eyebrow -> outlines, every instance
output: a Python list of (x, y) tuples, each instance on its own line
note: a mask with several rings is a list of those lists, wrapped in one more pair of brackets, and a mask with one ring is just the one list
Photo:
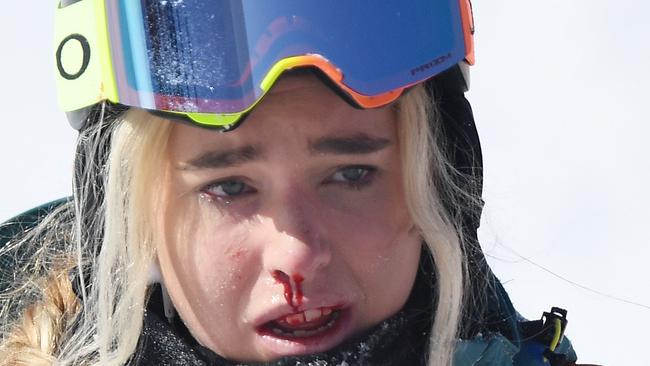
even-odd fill
[[(361, 133), (352, 136), (340, 137), (323, 137), (309, 142), (309, 150), (311, 154), (360, 155), (373, 153), (383, 149), (391, 144), (390, 139), (371, 137), (365, 134)], [(182, 162), (178, 164), (178, 169), (183, 170), (193, 170), (225, 168), (237, 166), (260, 159), (262, 156), (261, 148), (251, 145), (246, 146), (234, 149), (210, 151), (200, 155), (186, 162)]]
[(250, 145), (239, 148), (224, 150), (209, 151), (187, 162), (182, 162), (178, 164), (178, 169), (183, 170), (216, 169), (237, 166), (257, 159), (261, 156), (260, 149)]
[(323, 137), (310, 142), (309, 149), (312, 154), (368, 154), (376, 152), (383, 149), (391, 144), (390, 139), (372, 137), (362, 133), (346, 137)]

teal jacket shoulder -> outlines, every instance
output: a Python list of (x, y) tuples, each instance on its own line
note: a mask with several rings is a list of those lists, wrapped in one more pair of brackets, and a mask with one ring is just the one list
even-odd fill
[(499, 333), (492, 333), (488, 334), (481, 334), (470, 340), (460, 340), (457, 344), (454, 356), (453, 366), (562, 366), (574, 364), (577, 360), (576, 354), (569, 340), (565, 336), (555, 350), (556, 354), (565, 356), (564, 360), (558, 362), (554, 362), (544, 357), (543, 353), (547, 347), (544, 345), (535, 341), (527, 341), (522, 343), (520, 347), (516, 346), (509, 340)]
[[(56, 208), (70, 201), (72, 199), (68, 197), (49, 202), (27, 211), (8, 220), (4, 223), (0, 224), (0, 248), (2, 248), (12, 239), (22, 234), (36, 226), (43, 218), (49, 214)], [(12, 256), (6, 255), (2, 255), (0, 258), (0, 269), (5, 270), (12, 267), (15, 260)]]
[(4, 223), (0, 224), (0, 248), (7, 242), (21, 233), (32, 228), (41, 220), (59, 206), (70, 201), (71, 197), (66, 197), (46, 203), (22, 213), (8, 220)]

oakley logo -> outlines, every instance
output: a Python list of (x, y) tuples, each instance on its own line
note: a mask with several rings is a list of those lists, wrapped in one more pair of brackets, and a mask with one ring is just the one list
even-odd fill
[[(65, 38), (58, 47), (56, 53), (57, 69), (62, 77), (68, 80), (74, 80), (80, 77), (86, 70), (89, 64), (91, 52), (89, 43), (85, 37), (79, 34), (72, 34)], [(69, 42), (76, 42), (80, 45), (82, 53), (82, 61), (78, 70), (65, 70), (62, 59), (64, 50)], [(70, 46), (66, 48), (70, 49)]]
[(450, 59), (452, 55), (453, 54), (449, 53), (446, 55), (444, 55), (437, 58), (425, 64), (419, 66), (415, 68), (410, 71), (412, 76), (414, 76), (419, 73), (430, 69), (443, 63), (449, 59)]

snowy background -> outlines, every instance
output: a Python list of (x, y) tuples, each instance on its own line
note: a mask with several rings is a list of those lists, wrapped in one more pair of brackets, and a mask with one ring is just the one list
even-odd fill
[[(650, 31), (647, 27), (650, 3), (639, 0), (605, 0), (542, 1), (494, 0), (474, 2), (477, 33), (477, 66), (473, 68), (470, 94), (484, 148), (486, 205), (481, 232), (483, 246), (495, 271), (504, 283), (517, 307), (524, 316), (535, 319), (555, 305), (569, 309), (569, 333), (582, 361), (610, 365), (647, 365), (647, 335), (650, 324), (650, 242), (648, 233), (650, 166), (650, 119), (647, 114), (650, 79)], [(74, 135), (55, 103), (51, 41), (53, 25), (53, 6), (37, 5), (30, 1), (16, 1), (0, 13), (0, 94), (3, 127), (0, 131), (0, 221), (46, 201), (69, 195)]]

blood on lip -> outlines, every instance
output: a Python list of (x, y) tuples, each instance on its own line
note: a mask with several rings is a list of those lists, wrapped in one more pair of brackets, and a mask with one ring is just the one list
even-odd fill
[[(298, 308), (303, 304), (303, 298), (302, 283), (305, 279), (299, 274), (293, 274), (291, 277), (287, 274), (279, 270), (272, 271), (273, 278), (279, 283), (283, 285), (284, 289), (284, 295), (285, 299), (289, 305), (294, 311), (295, 313), (299, 312)], [(293, 279), (295, 291), (291, 283)]]

